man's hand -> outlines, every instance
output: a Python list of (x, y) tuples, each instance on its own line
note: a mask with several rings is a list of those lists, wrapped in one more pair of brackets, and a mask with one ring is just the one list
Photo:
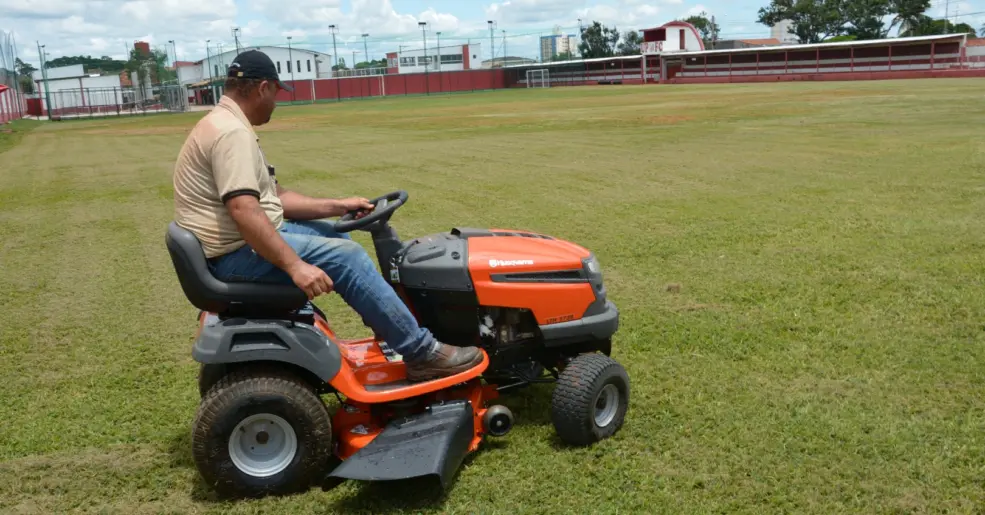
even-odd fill
[(350, 211), (359, 211), (354, 218), (358, 220), (366, 216), (372, 212), (374, 208), (373, 204), (370, 203), (369, 200), (361, 197), (354, 197), (350, 198), (342, 199), (336, 201), (341, 209), (341, 213), (339, 216), (343, 215)]
[(310, 300), (318, 296), (332, 291), (333, 283), (324, 271), (303, 261), (279, 234), (258, 202), (256, 198), (250, 195), (241, 195), (228, 200), (226, 204), (244, 239), (258, 254), (288, 274), (296, 285), (305, 292)]
[(287, 271), (295, 284), (306, 293), (310, 301), (323, 294), (331, 292), (334, 286), (332, 281), (323, 270), (317, 267), (300, 260), (299, 260), (289, 267)]

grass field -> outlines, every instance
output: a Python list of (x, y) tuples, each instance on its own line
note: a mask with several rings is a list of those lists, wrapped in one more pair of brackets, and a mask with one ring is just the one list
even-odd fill
[[(597, 252), (622, 319), (613, 355), (627, 367), (634, 387), (627, 424), (618, 436), (589, 449), (568, 449), (557, 443), (549, 419), (550, 387), (535, 387), (504, 400), (521, 424), (507, 437), (490, 443), (467, 463), (446, 495), (411, 484), (378, 486), (349, 483), (329, 492), (237, 503), (218, 503), (200, 482), (190, 457), (190, 424), (197, 406), (196, 367), (189, 354), (197, 315), (178, 287), (164, 244), (164, 230), (171, 217), (171, 166), (186, 133), (202, 114), (38, 124), (0, 157), (0, 512), (239, 513), (427, 512), (876, 513), (980, 512), (985, 502), (985, 212), (985, 82), (977, 79), (846, 83), (588, 88), (518, 91), (279, 108), (260, 140), (284, 185), (318, 196), (365, 195), (406, 188), (412, 197), (393, 222), (405, 238), (461, 226), (538, 230), (583, 244)], [(346, 337), (366, 334), (357, 319), (335, 296), (319, 300)]]

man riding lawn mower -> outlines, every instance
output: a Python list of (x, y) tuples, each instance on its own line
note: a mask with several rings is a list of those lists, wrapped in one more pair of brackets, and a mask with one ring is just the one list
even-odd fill
[[(193, 453), (197, 467), (210, 486), (224, 496), (253, 496), (294, 492), (340, 479), (385, 480), (434, 475), (446, 486), (466, 455), (476, 450), (485, 436), (504, 436), (513, 425), (513, 414), (504, 406), (491, 403), (502, 391), (541, 382), (556, 382), (551, 416), (560, 438), (574, 445), (587, 445), (613, 435), (622, 425), (628, 407), (629, 381), (624, 368), (608, 356), (619, 313), (607, 296), (595, 255), (575, 244), (528, 232), (462, 228), (402, 242), (388, 221), (409, 199), (403, 190), (373, 200), (312, 198), (281, 188), (252, 127), (269, 122), (278, 89), (286, 89), (268, 56), (254, 50), (241, 53), (229, 68), (225, 97), (193, 129), (179, 154), (174, 175), (176, 220), (169, 225), (165, 240), (182, 288), (190, 302), (202, 311), (192, 356), (201, 363), (199, 386), (202, 399), (193, 429)], [(374, 331), (375, 338), (341, 341), (312, 299), (335, 290)], [(380, 271), (366, 252), (347, 235), (354, 230), (370, 232)], [(342, 404), (331, 416), (321, 397), (333, 393)]]

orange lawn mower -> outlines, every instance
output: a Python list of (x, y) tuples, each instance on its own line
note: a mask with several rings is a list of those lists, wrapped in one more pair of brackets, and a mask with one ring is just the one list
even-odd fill
[[(536, 383), (555, 383), (550, 416), (558, 436), (569, 445), (586, 446), (614, 435), (623, 425), (629, 403), (629, 378), (624, 368), (610, 357), (612, 337), (618, 327), (618, 310), (607, 297), (599, 264), (593, 253), (573, 243), (530, 232), (462, 228), (401, 242), (388, 220), (409, 199), (406, 192), (400, 191), (372, 200), (375, 209), (362, 219), (349, 212), (334, 227), (340, 234), (363, 229), (371, 234), (381, 271), (421, 323), (444, 343), (480, 346), (484, 354), (481, 365), (460, 374), (426, 382), (407, 382), (403, 361), (380, 339), (340, 340), (323, 314), (297, 286), (218, 281), (210, 272), (202, 246), (194, 235), (171, 222), (165, 240), (183, 292), (201, 313), (192, 355), (200, 364), (199, 385), (201, 400), (192, 433), (194, 463), (209, 486), (224, 498), (292, 494), (318, 485), (326, 490), (345, 480), (385, 481), (430, 476), (446, 489), (467, 455), (478, 450), (485, 437), (505, 436), (515, 424), (510, 409), (495, 402), (501, 393)], [(331, 415), (321, 395), (337, 396), (341, 405)]]

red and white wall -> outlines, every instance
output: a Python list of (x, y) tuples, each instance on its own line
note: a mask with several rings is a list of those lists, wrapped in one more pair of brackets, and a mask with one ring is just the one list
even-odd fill
[(26, 106), (24, 96), (19, 93), (16, 89), (0, 84), (0, 125), (22, 118), (26, 113)]

